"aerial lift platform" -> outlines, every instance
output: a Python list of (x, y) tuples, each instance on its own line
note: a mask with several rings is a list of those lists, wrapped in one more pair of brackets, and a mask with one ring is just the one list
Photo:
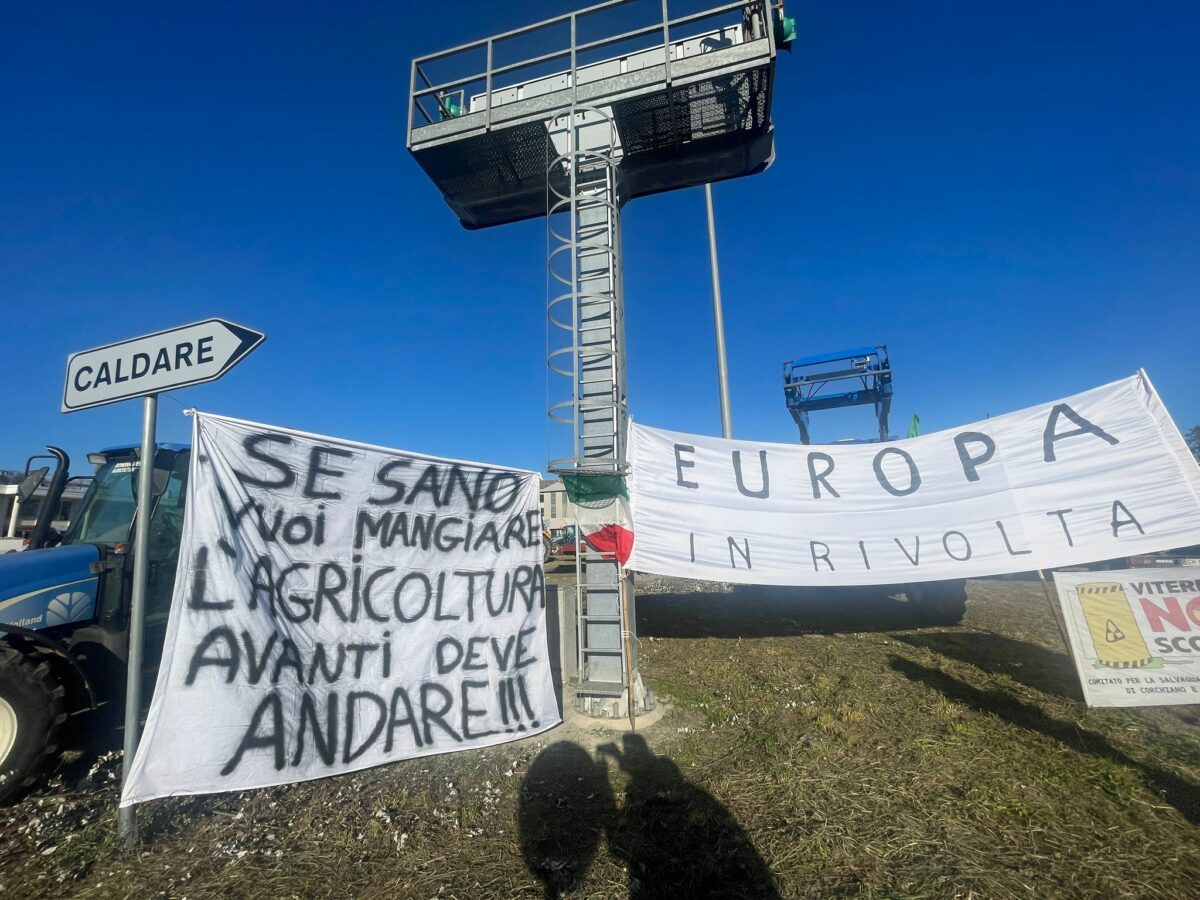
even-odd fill
[[(602, 23), (591, 40), (580, 40), (580, 32), (593, 21), (631, 4), (632, 0), (610, 1), (413, 60), (408, 115), (408, 148), (465, 227), (474, 229), (547, 215), (547, 176), (562, 195), (566, 191), (571, 167), (550, 165), (567, 150), (567, 135), (558, 122), (573, 106), (595, 111), (615, 127), (616, 139), (609, 152), (619, 157), (623, 185), (622, 200), (762, 172), (774, 159), (773, 127), (770, 116), (777, 38), (787, 42), (795, 27), (765, 0), (739, 0), (671, 18), (668, 2), (662, 2), (660, 18), (639, 27), (606, 34)], [(508, 47), (530, 46), (533, 40), (544, 52), (502, 63), (515, 54)]]

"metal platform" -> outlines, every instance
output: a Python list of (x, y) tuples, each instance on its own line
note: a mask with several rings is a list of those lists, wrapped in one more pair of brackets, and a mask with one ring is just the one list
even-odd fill
[[(776, 51), (768, 0), (742, 0), (671, 18), (667, 0), (661, 2), (661, 18), (650, 24), (580, 42), (580, 24), (634, 0), (611, 1), (413, 60), (408, 105), (408, 148), (467, 229), (481, 228), (546, 215), (548, 164), (563, 153), (551, 126), (564, 112), (582, 106), (601, 109), (616, 124), (623, 199), (753, 174), (768, 168), (774, 156), (771, 103)], [(539, 38), (566, 35), (559, 49), (497, 66), (497, 53), (536, 34)], [(550, 175), (551, 187), (565, 194), (568, 171)]]

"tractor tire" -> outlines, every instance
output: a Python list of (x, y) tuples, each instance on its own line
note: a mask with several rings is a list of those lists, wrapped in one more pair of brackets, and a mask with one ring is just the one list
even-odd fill
[(543, 538), (543, 564), (546, 565), (553, 561), (556, 555), (556, 547), (553, 541), (549, 538)]
[(10, 647), (0, 646), (0, 803), (7, 801), (34, 784), (48, 762), (57, 754), (63, 725), (67, 718), (64, 687), (55, 677), (49, 665), (35, 655), (23, 654)]
[(946, 580), (905, 585), (905, 592), (909, 601), (927, 618), (937, 625), (959, 625), (965, 616), (967, 596), (965, 580)]

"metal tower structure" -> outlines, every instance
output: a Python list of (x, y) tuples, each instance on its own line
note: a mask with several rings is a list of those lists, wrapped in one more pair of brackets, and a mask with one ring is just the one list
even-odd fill
[[(736, 0), (711, 7), (682, 0), (608, 0), (589, 7), (413, 60), (408, 105), (408, 149), (466, 228), (476, 229), (537, 217), (547, 219), (548, 413), (552, 426), (550, 472), (624, 476), (628, 419), (620, 219), (623, 205), (633, 198), (762, 172), (774, 158), (771, 100), (777, 46), (790, 39), (792, 23), (772, 0)], [(639, 712), (653, 705), (637, 674), (635, 642), (621, 639), (635, 628), (632, 579), (628, 579), (624, 620), (617, 564), (577, 541), (578, 678), (576, 708), (595, 715), (625, 716), (629, 696)]]

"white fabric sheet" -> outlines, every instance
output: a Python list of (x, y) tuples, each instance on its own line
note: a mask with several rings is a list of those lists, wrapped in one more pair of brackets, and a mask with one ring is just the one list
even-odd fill
[(631, 488), (635, 541), (628, 567), (645, 572), (726, 582), (789, 585), (897, 584), (988, 575), (1068, 565), (1200, 543), (1200, 470), (1144, 372), (1072, 397), (954, 429), (884, 444), (793, 445), (704, 437), (636, 425), (631, 426)]
[(548, 729), (560, 721), (548, 657), (537, 474), (423, 456), (197, 413), (180, 561), (159, 677), (143, 738), (122, 796), (123, 805), (159, 797), (262, 787), (342, 773), (407, 758), (492, 745)]

